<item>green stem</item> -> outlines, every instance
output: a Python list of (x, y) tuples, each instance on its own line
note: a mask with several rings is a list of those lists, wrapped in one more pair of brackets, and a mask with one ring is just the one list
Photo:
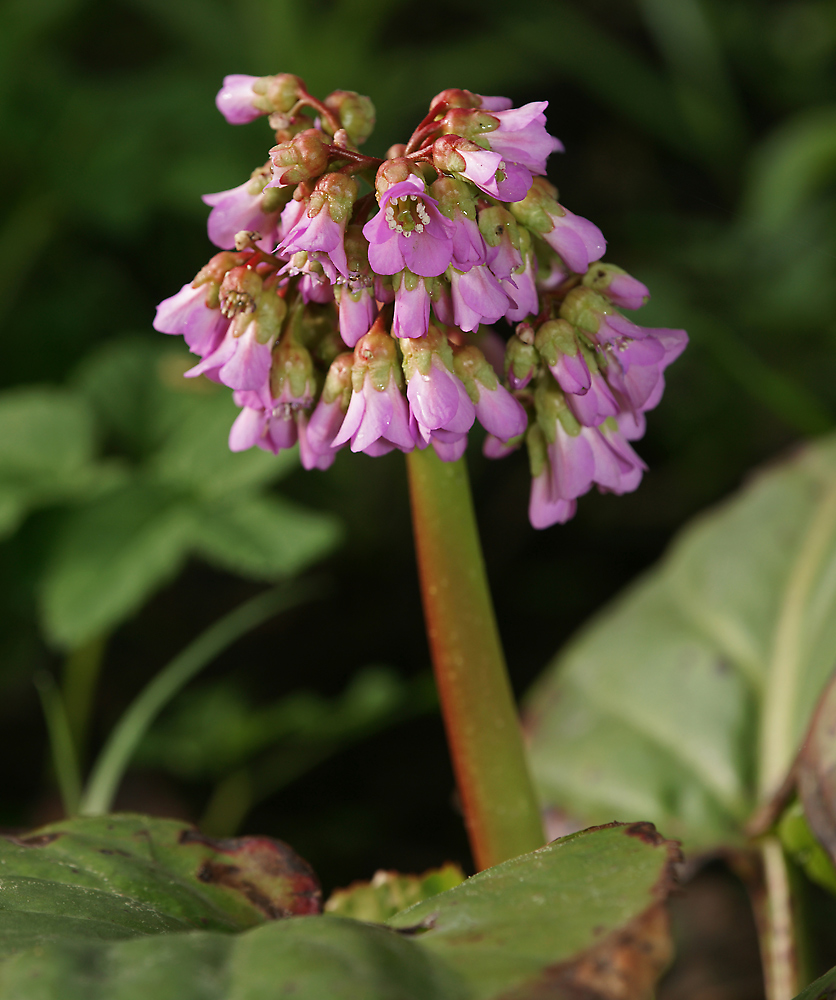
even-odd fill
[(773, 836), (763, 838), (759, 845), (763, 867), (764, 892), (755, 906), (755, 911), (759, 934), (767, 1000), (792, 1000), (800, 990), (798, 942), (794, 894), (787, 859), (779, 839)]
[(222, 651), (241, 636), (277, 613), (298, 603), (311, 595), (311, 586), (304, 587), (283, 584), (246, 602), (213, 624), (187, 646), (157, 674), (132, 702), (111, 733), (92, 769), (79, 810), (84, 815), (98, 815), (109, 812), (119, 784), (139, 744), (160, 711), (184, 686)]
[(51, 675), (44, 671), (36, 674), (34, 680), (40, 699), (46, 722), (53, 765), (61, 796), (65, 814), (71, 816), (77, 814), (81, 795), (81, 775), (73, 735), (62, 695)]
[(544, 838), (539, 809), (527, 763), (488, 586), (464, 460), (450, 463), (440, 461), (431, 448), (407, 455), (414, 532), (425, 619), (446, 730), (474, 859), (479, 870), (543, 846)]
[(70, 654), (65, 662), (63, 674), (63, 701), (70, 730), (75, 745), (76, 755), (80, 761), (84, 759), (91, 715), (107, 642), (107, 636), (99, 636), (79, 647)]

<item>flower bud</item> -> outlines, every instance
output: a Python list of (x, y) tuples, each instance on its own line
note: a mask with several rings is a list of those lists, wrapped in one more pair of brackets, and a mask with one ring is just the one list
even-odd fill
[(543, 323), (537, 331), (534, 343), (539, 353), (549, 367), (555, 365), (562, 353), (574, 357), (579, 353), (579, 347), (574, 329), (570, 323), (563, 319), (559, 319)]
[(535, 346), (563, 391), (574, 394), (586, 394), (591, 386), (591, 374), (584, 355), (581, 351), (575, 331), (571, 324), (562, 318), (544, 323), (538, 330), (535, 340)]
[(518, 222), (537, 233), (541, 234), (551, 232), (554, 226), (552, 216), (561, 216), (565, 214), (564, 209), (557, 203), (557, 190), (542, 177), (534, 177), (532, 185), (524, 199), (509, 205), (510, 210)]
[(519, 251), (521, 246), (520, 231), (511, 213), (501, 206), (490, 206), (479, 211), (478, 222), (480, 231), (487, 244), (491, 247), (498, 247), (506, 235), (514, 247)]
[(383, 162), (378, 169), (375, 181), (375, 188), (377, 193), (378, 201), (388, 189), (398, 183), (405, 181), (410, 177), (414, 175), (424, 180), (423, 174), (417, 165), (404, 157), (396, 157)]
[(321, 397), (326, 404), (331, 404), (338, 400), (344, 413), (348, 407), (352, 390), (352, 369), (355, 355), (351, 352), (342, 352), (332, 362), (327, 373)]
[(291, 404), (294, 409), (312, 407), (316, 392), (316, 380), (312, 358), (308, 350), (286, 334), (274, 349), (270, 377), (270, 391), (276, 401)]
[(355, 347), (352, 371), (352, 384), (355, 392), (361, 392), (367, 374), (372, 388), (381, 392), (385, 390), (392, 376), (399, 388), (403, 385), (395, 342), (379, 323), (360, 339)]
[(448, 109), (456, 108), (471, 109), (480, 107), (481, 103), (480, 97), (467, 90), (448, 88), (435, 96), (430, 103), (430, 113), (439, 114)]
[(531, 380), (539, 363), (539, 354), (533, 346), (525, 343), (514, 333), (507, 343), (505, 357), (505, 373), (511, 387), (516, 390), (525, 388)]
[[(369, 136), (373, 130), (376, 118), (375, 108), (371, 100), (367, 97), (352, 91), (337, 90), (331, 93), (325, 100), (325, 105), (337, 115), (342, 127), (348, 135), (351, 142), (358, 146), (362, 144)], [(323, 119), (322, 128), (330, 134), (330, 129), (327, 119)]]
[(210, 261), (198, 272), (190, 286), (196, 288), (202, 285), (208, 285), (205, 302), (208, 308), (215, 308), (219, 306), (220, 289), (226, 275), (230, 270), (242, 264), (250, 256), (246, 253), (224, 251), (213, 256)]
[(560, 316), (574, 326), (587, 333), (594, 334), (598, 332), (601, 321), (600, 316), (614, 313), (612, 305), (600, 295), (590, 288), (580, 286), (570, 290), (560, 308)]
[(478, 143), (481, 148), (487, 148), (487, 143), (479, 141), (485, 134), (496, 130), (500, 124), (500, 120), (487, 112), (473, 109), (457, 107), (447, 111), (439, 124), (439, 128), (442, 133), (455, 135)]
[(257, 79), (252, 85), (253, 92), (258, 95), (254, 103), (265, 112), (272, 112), (287, 113), (291, 111), (305, 91), (305, 85), (299, 77), (292, 74), (284, 73)]
[(325, 140), (320, 129), (307, 129), (288, 141), (275, 146), (270, 150), (273, 172), (273, 179), (267, 187), (276, 187), (296, 184), (316, 178), (326, 170), (329, 156)]
[(287, 311), (287, 306), (284, 298), (277, 294), (276, 287), (272, 285), (263, 289), (257, 298), (255, 311), (256, 335), (257, 343), (268, 344), (272, 342), (279, 336)]
[(597, 263), (587, 271), (582, 280), (582, 284), (605, 295), (616, 305), (622, 308), (633, 309), (638, 309), (647, 302), (650, 293), (647, 287), (618, 266), (611, 264)]
[(328, 173), (320, 177), (312, 193), (307, 211), (308, 217), (313, 219), (326, 204), (332, 221), (336, 223), (343, 223), (350, 216), (358, 191), (358, 185), (355, 179), (350, 176), (339, 173)]
[(577, 437), (581, 432), (581, 425), (569, 408), (564, 395), (555, 381), (547, 374), (545, 378), (541, 378), (538, 382), (534, 392), (534, 401), (537, 423), (547, 441), (552, 443), (556, 440), (558, 422), (570, 436)]
[(476, 220), (476, 200), (473, 193), (473, 188), (459, 178), (441, 175), (429, 188), (429, 193), (437, 200), (439, 211), (447, 218), (453, 220), (460, 214), (474, 221)]

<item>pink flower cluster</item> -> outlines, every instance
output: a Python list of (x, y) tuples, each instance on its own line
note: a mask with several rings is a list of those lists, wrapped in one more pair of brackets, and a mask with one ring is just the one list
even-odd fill
[[(371, 131), (375, 114), (368, 98), (340, 90), (319, 102), (296, 76), (227, 76), (216, 103), (229, 122), (240, 125), (267, 114), (277, 137), (268, 162), (238, 187), (203, 198), (211, 207), (208, 236), (221, 249), (190, 283), (159, 305), (153, 326), (163, 333), (182, 334), (199, 361), (186, 376), (202, 375), (229, 386), (241, 411), (229, 434), (233, 451), (256, 446), (275, 452), (298, 443), (304, 467), (326, 469), (343, 446), (372, 455), (430, 447), (444, 460), (460, 459), (475, 421), (486, 429), (485, 453), (498, 458), (526, 441), (532, 468), (530, 519), (536, 528), (565, 521), (574, 514), (577, 498), (593, 486), (619, 494), (637, 487), (645, 467), (629, 443), (644, 433), (644, 412), (657, 404), (664, 388), (663, 370), (685, 348), (685, 331), (646, 329), (626, 318), (618, 309), (636, 309), (647, 300), (647, 288), (614, 265), (599, 263), (607, 244), (596, 225), (562, 207), (544, 176), (547, 157), (563, 146), (545, 130), (545, 101), (514, 109), (508, 99), (450, 89), (437, 96), (407, 144), (393, 148), (385, 161), (367, 156), (357, 148)], [(488, 327), (501, 321), (507, 326), (507, 340)]]

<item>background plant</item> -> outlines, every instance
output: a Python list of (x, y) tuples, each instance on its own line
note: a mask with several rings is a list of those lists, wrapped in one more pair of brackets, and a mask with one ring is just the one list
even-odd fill
[[(262, 145), (255, 126), (233, 141), (210, 103), (220, 77), (231, 69), (269, 73), (277, 64), (302, 73), (314, 91), (345, 85), (378, 97), (377, 153), (402, 130), (394, 108), (413, 118), (429, 95), (448, 85), (451, 64), (472, 90), (513, 94), (518, 103), (550, 92), (550, 123), (572, 154), (553, 168), (557, 185), (571, 191), (573, 208), (599, 222), (624, 265), (653, 288), (646, 323), (675, 322), (689, 329), (693, 346), (672, 372), (669, 394), (647, 437), (645, 455), (654, 471), (634, 498), (592, 498), (574, 525), (537, 537), (525, 525), (526, 468), (492, 469), (473, 458), (477, 505), (513, 678), (522, 687), (584, 618), (660, 553), (675, 527), (737, 484), (753, 465), (795, 441), (833, 425), (832, 149), (836, 20), (832, 3), (600, 4), (484, 5), (447, 15), (443, 42), (398, 4), (338, 5), (313, 37), (288, 4), (198, 4), (9, 4), (3, 42), (6, 220), (2, 245), (5, 313), (4, 382), (62, 384), (92, 345), (127, 330), (147, 331), (154, 302), (165, 296), (205, 257), (204, 218), (194, 194), (240, 183)], [(381, 862), (412, 871), (463, 853), (437, 724), (429, 718), (401, 728), (395, 754), (386, 734), (318, 771), (316, 790), (296, 786), (252, 818), (251, 826), (299, 843), (326, 878), (343, 882)], [(218, 675), (235, 666), (242, 687), (278, 698), (299, 686), (299, 674), (275, 665), (279, 634), (288, 663), (305, 663), (305, 683), (334, 696), (363, 664), (393, 660), (404, 674), (418, 674), (427, 663), (419, 619), (400, 613), (358, 632), (359, 599), (373, 588), (376, 564), (392, 545), (407, 554), (410, 544), (401, 469), (395, 460), (341, 464), (321, 477), (291, 475), (282, 483), (286, 496), (340, 513), (352, 539), (330, 565), (336, 578), (328, 637), (313, 627), (321, 608), (297, 612), (293, 632), (269, 629), (218, 664)], [(30, 677), (36, 666), (57, 666), (36, 625), (37, 593), (70, 487), (62, 486), (3, 543), (4, 726), (15, 750), (7, 756), (5, 822), (30, 822), (45, 749)], [(251, 592), (241, 582), (192, 563), (184, 576), (113, 637), (92, 731), (99, 740), (141, 684), (206, 624)], [(406, 554), (395, 581), (404, 607), (418, 607), (413, 568)], [(364, 804), (342, 793), (343, 776), (360, 768), (373, 775)], [(207, 783), (180, 787), (176, 794), (197, 815), (210, 794)], [(409, 794), (396, 790), (395, 774), (408, 775)], [(383, 859), (373, 848), (382, 835), (388, 845)], [(357, 14), (350, 45), (343, 26)], [(373, 82), (385, 77), (390, 101)]]

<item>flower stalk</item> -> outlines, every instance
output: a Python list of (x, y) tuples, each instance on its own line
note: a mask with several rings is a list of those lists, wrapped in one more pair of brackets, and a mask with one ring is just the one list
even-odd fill
[(527, 763), (488, 586), (464, 460), (443, 463), (431, 448), (411, 451), (407, 456), (413, 523), (426, 626), (453, 765), (475, 863), (480, 870), (542, 846), (545, 840), (538, 806)]

